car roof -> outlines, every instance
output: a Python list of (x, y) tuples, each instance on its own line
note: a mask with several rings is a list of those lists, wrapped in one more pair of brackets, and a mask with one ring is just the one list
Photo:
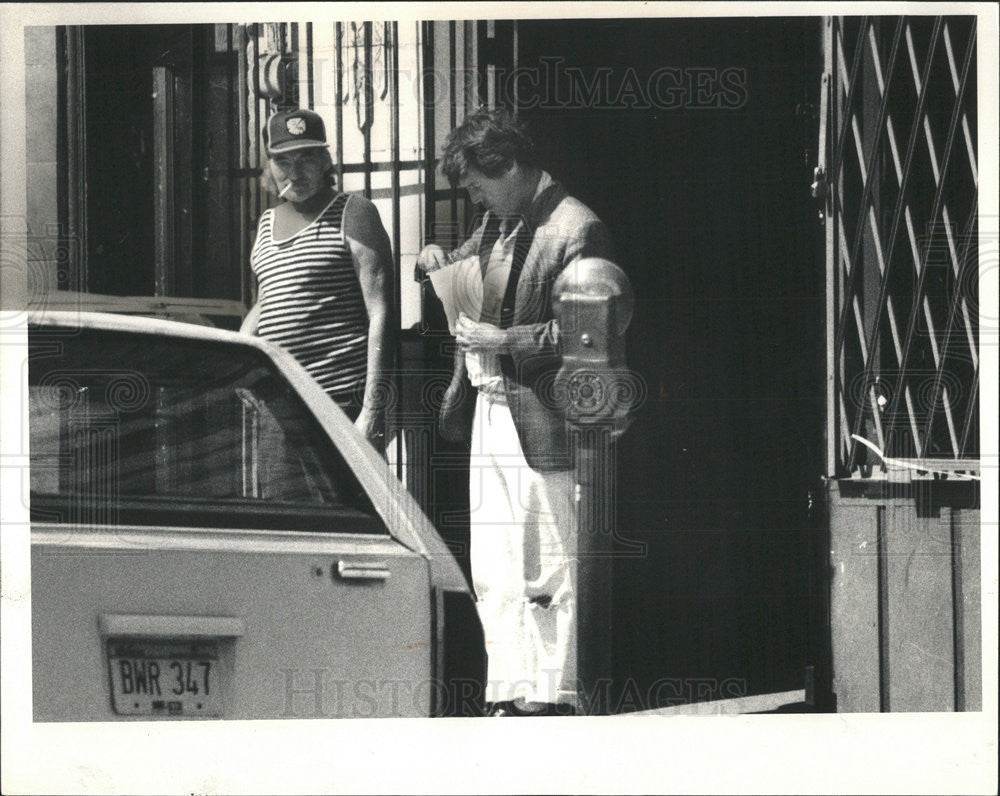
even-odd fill
[(162, 334), (199, 340), (246, 343), (260, 343), (267, 347), (267, 342), (255, 337), (241, 333), (199, 324), (151, 317), (88, 311), (34, 309), (28, 312), (28, 324), (61, 328), (88, 328), (110, 331), (124, 331), (155, 334)]

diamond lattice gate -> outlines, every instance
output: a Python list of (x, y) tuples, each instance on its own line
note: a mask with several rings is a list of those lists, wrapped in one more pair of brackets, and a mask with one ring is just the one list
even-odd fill
[(979, 242), (976, 79), (976, 18), (971, 16), (831, 18), (825, 19), (820, 158), (812, 193), (822, 200), (826, 234), (827, 304), (827, 441), (831, 654), (830, 683), (838, 711), (977, 710), (981, 704), (979, 361)]
[(938, 460), (932, 466), (949, 470), (977, 469), (978, 459), (978, 260), (975, 50), (975, 17), (830, 18), (825, 26), (827, 62), (822, 115), (829, 174), (821, 163), (817, 191), (826, 191), (829, 343), (828, 475), (868, 474), (872, 465), (885, 466), (864, 445), (896, 460)]

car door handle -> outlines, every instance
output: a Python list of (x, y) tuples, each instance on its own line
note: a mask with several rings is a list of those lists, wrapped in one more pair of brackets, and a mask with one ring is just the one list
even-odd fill
[(389, 579), (390, 571), (386, 562), (338, 560), (336, 566), (336, 573), (344, 580), (375, 580), (384, 581)]

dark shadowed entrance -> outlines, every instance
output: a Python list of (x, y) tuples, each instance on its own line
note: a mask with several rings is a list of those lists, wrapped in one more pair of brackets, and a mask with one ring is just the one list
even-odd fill
[(608, 20), (518, 22), (516, 97), (551, 171), (610, 225), (621, 265), (630, 276), (638, 300), (627, 343), (630, 363), (648, 385), (646, 400), (618, 450), (618, 523), (622, 557), (615, 563), (614, 667), (624, 709), (804, 688), (807, 667), (820, 663), (812, 641), (817, 593), (810, 562), (817, 551), (809, 507), (821, 470), (823, 418), (823, 295), (822, 228), (808, 192), (817, 142), (815, 120), (821, 65), (820, 20)]

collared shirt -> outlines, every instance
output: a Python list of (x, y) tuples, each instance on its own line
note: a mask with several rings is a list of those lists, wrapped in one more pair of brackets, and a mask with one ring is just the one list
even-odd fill
[[(491, 252), (482, 281), (482, 299), (478, 322), (500, 326), (501, 308), (512, 265), (517, 234), (524, 221), (520, 220), (510, 229), (510, 219), (501, 219), (499, 236)], [(472, 385), (495, 400), (503, 400), (505, 396), (503, 378), (498, 355), (484, 352), (467, 352), (465, 356), (466, 368)], [(531, 202), (536, 200), (541, 193), (552, 184), (552, 178), (547, 172), (542, 171)]]

